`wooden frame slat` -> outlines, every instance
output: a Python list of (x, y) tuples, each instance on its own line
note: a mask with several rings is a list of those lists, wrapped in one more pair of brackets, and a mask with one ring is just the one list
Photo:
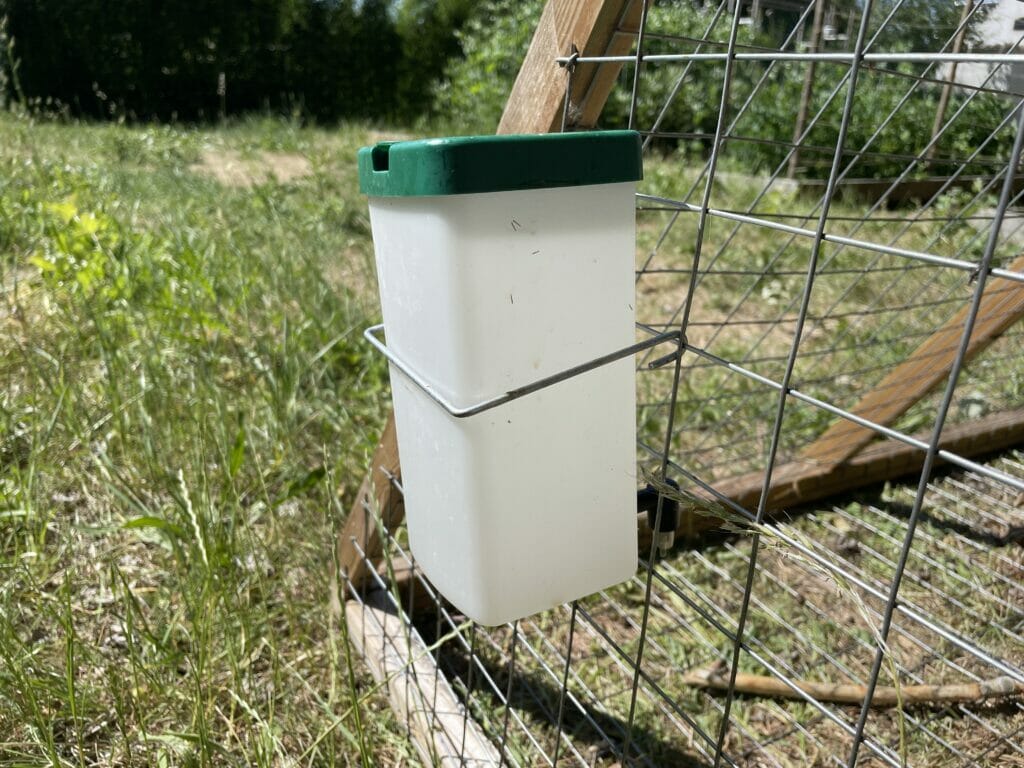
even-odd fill
[[(850, 410), (853, 414), (884, 426), (889, 426), (949, 375), (970, 308), (968, 302), (963, 307), (929, 337), (904, 361), (893, 369)], [(1024, 316), (1024, 283), (992, 277), (988, 280), (964, 361), (972, 359)], [(852, 457), (876, 437), (876, 431), (840, 418), (825, 433), (801, 452), (802, 461), (820, 464), (838, 464)], [(1009, 266), (1011, 271), (1024, 272), (1024, 256), (1020, 256)]]
[(348, 601), (345, 610), (349, 636), (356, 650), (367, 662), (374, 679), (386, 687), (391, 708), (412, 736), (412, 742), (425, 766), (498, 768), (502, 763), (501, 756), (471, 715), (467, 716), (461, 703), (445, 677), (439, 670), (427, 646), (407, 618), (399, 616), (387, 594), (381, 590), (371, 590), (364, 602)]
[[(774, 473), (766, 508), (768, 515), (854, 490), (919, 473), (923, 465), (924, 451), (916, 447), (895, 441), (884, 440), (863, 448), (858, 454), (839, 464), (809, 463), (799, 460), (779, 466)], [(977, 458), (1024, 444), (1024, 409), (996, 413), (947, 428), (940, 442), (940, 449), (968, 458)], [(762, 489), (764, 473), (759, 471), (714, 483), (715, 490), (750, 512), (756, 509)], [(718, 527), (722, 521), (711, 514), (682, 509), (677, 535), (690, 538)], [(650, 541), (650, 533), (644, 514), (639, 517), (641, 546)], [(927, 440), (931, 435), (923, 434), (918, 439)], [(941, 466), (945, 463), (939, 458), (935, 466)]]
[[(569, 55), (575, 45), (581, 56), (625, 55), (630, 52), (637, 34), (643, 4), (642, 0), (610, 0), (600, 3), (583, 0), (550, 0), (545, 6), (532, 42), (516, 80), (497, 130), (499, 134), (556, 132), (560, 130), (565, 94), (565, 73), (554, 66), (555, 57)], [(578, 65), (573, 75), (569, 127), (588, 128), (595, 125), (623, 65), (610, 63), (602, 65), (588, 64)]]

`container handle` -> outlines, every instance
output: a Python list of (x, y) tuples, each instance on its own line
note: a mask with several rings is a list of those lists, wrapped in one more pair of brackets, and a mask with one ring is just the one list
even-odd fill
[(376, 173), (386, 173), (389, 171), (390, 149), (395, 142), (380, 142), (373, 147), (371, 154), (372, 170)]
[[(648, 339), (571, 367), (500, 395), (466, 407), (459, 407), (440, 395), (436, 387), (388, 348), (376, 335), (384, 329), (384, 324), (378, 324), (365, 329), (363, 336), (400, 371), (432, 400), (450, 415), (456, 418), (470, 417), (520, 398), (663, 343), (674, 341), (677, 346), (676, 355), (682, 354), (684, 344), (680, 344), (681, 337), (678, 330), (657, 333)], [(636, 324), (639, 329), (652, 332), (647, 326)]]

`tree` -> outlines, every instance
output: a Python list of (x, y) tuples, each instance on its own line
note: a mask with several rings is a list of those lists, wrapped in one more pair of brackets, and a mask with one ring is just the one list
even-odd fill
[(475, 0), (402, 0), (397, 10), (396, 31), (400, 40), (401, 54), (398, 76), (397, 103), (402, 114), (408, 116), (420, 115), (429, 105), (435, 81), (441, 76), (448, 61), (460, 54), (458, 31), (462, 28), (474, 7), (480, 4)]
[(432, 81), (438, 77), (447, 59), (459, 52), (455, 33), (477, 0), (117, 0), (0, 0), (0, 16), (7, 15), (21, 66), (21, 82), (28, 97), (57, 99), (78, 114), (100, 117), (120, 115), (138, 119), (212, 119), (225, 107), (232, 114), (269, 108), (291, 111), (297, 106), (315, 118), (330, 120), (340, 117), (414, 119), (428, 103)]
[(435, 90), (431, 112), (434, 119), (448, 126), (451, 132), (487, 134), (495, 131), (505, 103), (526, 52), (544, 4), (544, 0), (524, 0), (512, 3), (501, 0), (488, 0), (477, 7), (457, 35), (463, 56), (450, 59)]

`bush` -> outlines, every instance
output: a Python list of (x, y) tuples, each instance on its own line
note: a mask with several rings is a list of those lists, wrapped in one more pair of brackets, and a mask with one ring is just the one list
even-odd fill
[(525, 0), (512, 4), (498, 0), (488, 0), (479, 6), (458, 34), (463, 56), (449, 60), (442, 80), (435, 92), (431, 117), (449, 133), (490, 134), (496, 130), (507, 98), (528, 48), (544, 5), (544, 0)]
[[(459, 132), (493, 133), (544, 3), (534, 0), (515, 5), (491, 0), (480, 7), (459, 34), (465, 57), (449, 62), (442, 85), (435, 94), (434, 112)], [(862, 70), (846, 145), (848, 164), (855, 150), (868, 149), (848, 174), (852, 177), (888, 178), (899, 174), (928, 143), (940, 92), (938, 85), (920, 84), (906, 103), (900, 103), (923, 67), (904, 65)], [(805, 65), (785, 61), (774, 65), (746, 61), (735, 64), (727, 126), (757, 86), (757, 93), (737, 121), (723, 154), (726, 161), (749, 172), (771, 172), (786, 161), (805, 74)], [(723, 62), (696, 62), (688, 68), (672, 64), (655, 62), (645, 66), (641, 80), (637, 125), (670, 134), (657, 142), (665, 149), (705, 155), (717, 125), (724, 66)], [(800, 158), (801, 174), (815, 179), (828, 176), (845, 98), (844, 88), (826, 105), (826, 99), (849, 69), (845, 64), (818, 64), (809, 118), (824, 110), (805, 139)], [(977, 94), (940, 140), (934, 164), (917, 163), (913, 175), (948, 174), (989, 135), (1010, 105), (996, 94)], [(654, 4), (649, 14), (648, 30), (670, 34), (672, 38), (651, 35), (645, 48), (648, 53), (693, 52), (694, 44), (684, 38), (727, 39), (729, 16), (723, 13), (708, 36), (713, 11), (686, 0)], [(960, 10), (954, 6), (938, 8), (925, 0), (905, 0), (904, 6), (875, 41), (879, 50), (937, 50), (943, 45), (958, 21)], [(623, 127), (627, 124), (633, 73), (628, 64), (623, 69), (601, 117), (601, 127)], [(742, 46), (778, 46), (794, 19), (760, 33), (741, 25), (737, 42)], [(1012, 136), (1007, 129), (983, 152), (987, 159), (965, 170), (970, 173), (991, 171), (992, 162), (1007, 157)], [(947, 112), (947, 121), (969, 99), (966, 93), (956, 92)], [(930, 25), (920, 25), (921, 18), (930, 18)], [(704, 51), (724, 48), (705, 46)]]
[[(249, 0), (169, 0), (156, 4), (143, 0), (0, 0), (0, 18), (6, 17), (20, 63), (19, 78), (26, 98), (34, 102), (57, 101), (73, 114), (101, 118), (180, 120), (210, 120), (221, 115), (270, 110), (325, 120), (361, 118), (413, 121), (427, 106), (432, 82), (440, 75), (446, 60), (458, 52), (455, 34), (475, 0)], [(0, 60), (0, 90), (10, 95), (3, 83), (12, 63)]]

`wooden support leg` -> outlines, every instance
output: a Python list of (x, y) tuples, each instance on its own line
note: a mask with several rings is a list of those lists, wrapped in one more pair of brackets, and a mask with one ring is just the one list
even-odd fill
[[(554, 63), (556, 57), (568, 55), (574, 44), (582, 56), (608, 56), (629, 54), (638, 31), (643, 2), (639, 0), (606, 0), (600, 3), (589, 0), (549, 0), (544, 9), (530, 47), (514, 84), (497, 132), (501, 134), (557, 132), (560, 128), (565, 92), (565, 75)], [(569, 126), (587, 128), (595, 125), (623, 65), (614, 63), (599, 65), (579, 65), (574, 73)]]
[(374, 455), (370, 469), (360, 488), (337, 543), (339, 570), (356, 589), (362, 588), (371, 572), (368, 562), (375, 563), (382, 553), (384, 544), (375, 517), (379, 516), (380, 524), (387, 533), (393, 531), (403, 522), (405, 513), (403, 496), (396, 488), (396, 482), (400, 477), (400, 467), (393, 412), (389, 417)]
[[(817, 501), (868, 486), (920, 472), (923, 465), (924, 451), (912, 446), (892, 441), (882, 441), (864, 448), (859, 454), (840, 464), (809, 464), (798, 460), (779, 466), (774, 473), (766, 508), (768, 514)], [(1024, 444), (1024, 409), (998, 413), (945, 429), (939, 448), (967, 458), (977, 457)], [(763, 472), (755, 472), (715, 483), (716, 490), (739, 506), (751, 511), (755, 510), (762, 490)], [(676, 534), (682, 538), (691, 538), (720, 526), (721, 521), (713, 515), (683, 508), (680, 515), (680, 526)], [(650, 532), (646, 524), (646, 515), (639, 516), (641, 548), (649, 546)], [(710, 499), (706, 494), (697, 494), (703, 498)], [(929, 434), (917, 436), (926, 440)]]
[(365, 659), (375, 680), (386, 686), (392, 711), (403, 721), (425, 766), (462, 767), (467, 766), (498, 767), (502, 757), (471, 716), (465, 716), (464, 708), (444, 675), (439, 673), (435, 662), (418, 632), (398, 615), (387, 594), (379, 590), (371, 590), (363, 602), (349, 601), (345, 607), (349, 636), (358, 653)]

